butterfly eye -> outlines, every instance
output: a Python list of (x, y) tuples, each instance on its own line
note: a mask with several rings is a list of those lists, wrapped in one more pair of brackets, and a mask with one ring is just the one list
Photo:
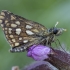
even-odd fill
[(54, 28), (53, 33), (53, 34), (57, 34), (59, 30), (56, 28)]

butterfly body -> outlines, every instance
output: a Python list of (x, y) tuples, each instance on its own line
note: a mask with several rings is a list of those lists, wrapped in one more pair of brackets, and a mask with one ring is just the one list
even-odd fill
[(1, 12), (0, 15), (0, 24), (3, 30), (7, 40), (10, 44), (11, 46), (11, 50), (9, 51), (14, 52), (22, 52), (29, 48), (31, 46), (35, 44), (37, 45), (40, 44), (45, 44), (50, 45), (52, 41), (53, 43), (55, 39), (56, 34), (57, 35), (60, 35), (62, 33), (63, 29), (64, 28), (59, 29), (61, 28), (54, 28), (56, 27), (49, 29), (48, 29), (42, 25), (38, 23), (24, 18), (17, 15), (15, 15), (12, 13), (8, 11), (5, 10)]

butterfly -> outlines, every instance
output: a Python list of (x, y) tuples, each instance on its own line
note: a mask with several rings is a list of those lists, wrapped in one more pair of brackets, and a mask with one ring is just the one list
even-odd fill
[(56, 28), (56, 25), (59, 23), (56, 24), (55, 27), (53, 27), (49, 29), (48, 29), (44, 26), (38, 23), (27, 19), (20, 16), (14, 14), (9, 11), (5, 10), (3, 10), (2, 12), (1, 10), (0, 17), (0, 24), (2, 28), (6, 38), (9, 43), (11, 47), (10, 51), (13, 52), (23, 52), (33, 45), (35, 44), (36, 45), (40, 44), (47, 45), (51, 45), (51, 43), (55, 41), (55, 36), (57, 36), (61, 35), (62, 32), (66, 30), (63, 28)]

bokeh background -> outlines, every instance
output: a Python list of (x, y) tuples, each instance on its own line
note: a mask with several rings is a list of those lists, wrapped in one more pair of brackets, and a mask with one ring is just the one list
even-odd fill
[[(55, 24), (58, 20), (59, 24), (56, 26), (60, 28), (65, 28), (68, 30), (65, 32), (60, 36), (57, 38), (60, 40), (61, 44), (64, 44), (65, 45), (67, 50), (69, 50), (70, 48), (70, 0), (0, 0), (0, 11), (3, 10), (7, 10), (13, 12), (13, 13), (21, 16), (34, 21), (38, 22), (48, 28), (54, 27)], [(17, 65), (21, 68), (27, 65), (33, 61), (34, 61), (34, 60), (28, 57), (27, 56), (26, 52), (20, 53), (11, 53), (8, 51), (10, 48), (10, 46), (7, 42), (4, 36), (2, 29), (0, 27), (0, 70), (11, 70), (11, 67)]]

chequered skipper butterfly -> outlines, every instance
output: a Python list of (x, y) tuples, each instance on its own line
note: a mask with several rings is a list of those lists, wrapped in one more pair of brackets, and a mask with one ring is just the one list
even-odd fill
[[(58, 28), (54, 27), (49, 29), (48, 29), (42, 25), (36, 22), (29, 20), (17, 15), (15, 15), (12, 13), (8, 11), (4, 10), (2, 12), (1, 10), (0, 17), (0, 23), (5, 35), (7, 40), (10, 44), (12, 48), (9, 50), (12, 52), (22, 52), (26, 50), (31, 46), (35, 44), (38, 45), (38, 44), (51, 45), (51, 43), (55, 41), (55, 36), (61, 35), (60, 34), (64, 31), (66, 30), (62, 28)], [(56, 25), (57, 25), (56, 23), (55, 27)]]

